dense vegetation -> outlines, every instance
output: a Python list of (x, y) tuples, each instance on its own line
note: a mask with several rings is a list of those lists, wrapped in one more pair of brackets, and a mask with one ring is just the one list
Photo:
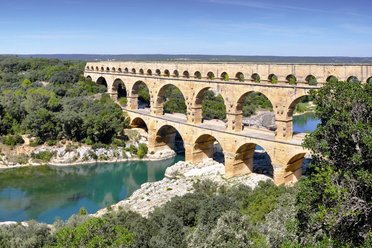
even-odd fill
[(102, 94), (104, 89), (99, 87), (93, 82), (84, 79), (81, 75), (85, 64), (78, 62), (69, 62), (56, 60), (36, 59), (21, 59), (14, 57), (0, 57), (0, 133), (7, 144), (17, 144), (19, 137), (12, 135), (29, 134), (35, 138), (36, 144), (64, 139), (84, 142), (90, 144), (101, 142), (110, 143), (115, 136), (121, 132), (127, 124), (120, 108), (112, 101), (108, 95)]

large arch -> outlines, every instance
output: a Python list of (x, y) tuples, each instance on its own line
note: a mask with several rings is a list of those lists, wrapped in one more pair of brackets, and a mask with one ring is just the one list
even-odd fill
[(298, 181), (302, 175), (302, 165), (305, 158), (306, 153), (300, 153), (295, 155), (288, 161), (287, 166), (285, 169), (284, 182), (286, 184), (290, 184)]
[[(206, 116), (206, 115), (203, 111), (203, 102), (206, 95), (209, 91), (214, 93), (215, 92), (211, 91), (211, 87), (205, 87), (201, 89), (200, 89), (196, 95), (193, 101), (193, 122), (197, 124), (202, 123)], [(223, 106), (224, 110), (222, 109), (210, 109), (212, 112), (209, 117), (205, 118), (208, 119), (217, 119), (224, 120), (226, 119), (226, 115), (227, 110), (226, 106), (226, 102), (222, 95), (218, 94), (219, 95), (214, 95), (215, 99), (217, 98), (221, 98), (223, 103)], [(225, 115), (220, 118), (214, 118), (213, 115), (223, 115), (224, 113)]]
[(103, 77), (99, 77), (96, 82), (96, 84), (105, 88), (106, 90), (107, 93), (108, 85), (108, 84), (105, 78)]
[[(162, 115), (166, 112), (173, 113), (177, 113), (186, 114), (187, 108), (185, 95), (180, 88), (173, 84), (167, 84), (163, 86), (162, 86), (158, 92), (157, 98), (156, 99), (154, 108), (156, 112), (155, 114)], [(168, 104), (165, 106), (166, 102)], [(170, 110), (168, 111), (165, 110)]]
[(147, 84), (145, 82), (141, 81), (137, 81), (133, 86), (131, 92), (131, 97), (133, 102), (131, 103), (132, 105), (131, 109), (140, 109), (149, 108), (150, 106), (151, 101), (151, 97), (149, 93), (149, 88)]
[(130, 127), (133, 128), (140, 128), (146, 131), (147, 133), (148, 131), (148, 126), (145, 121), (141, 118), (139, 117), (134, 118), (131, 122)]
[(211, 158), (216, 161), (222, 163), (224, 163), (224, 155), (222, 143), (221, 143), (213, 136), (209, 134), (203, 134), (198, 137), (193, 144), (194, 144), (193, 149), (193, 162), (199, 162), (206, 158)]
[(351, 76), (347, 78), (347, 82), (352, 83), (358, 83), (361, 81), (355, 76)]
[(156, 150), (164, 149), (166, 147), (173, 150), (177, 153), (184, 153), (185, 151), (184, 144), (184, 140), (185, 140), (183, 136), (174, 126), (170, 125), (163, 125), (157, 130), (154, 145)]
[(372, 77), (370, 77), (365, 81), (369, 84), (372, 84)]
[[(124, 83), (121, 79), (117, 78), (119, 79), (115, 79), (113, 84), (112, 87), (112, 91), (113, 95), (116, 95), (116, 99), (118, 100), (122, 98), (127, 98), (127, 92), (126, 87)], [(124, 103), (123, 105), (125, 105)]]

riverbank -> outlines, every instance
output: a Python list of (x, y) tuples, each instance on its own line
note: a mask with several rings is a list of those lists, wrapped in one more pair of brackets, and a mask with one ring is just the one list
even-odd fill
[(130, 197), (106, 208), (100, 210), (91, 216), (98, 217), (112, 211), (118, 211), (123, 209), (136, 212), (146, 217), (156, 208), (161, 206), (172, 199), (173, 197), (182, 196), (188, 193), (194, 192), (194, 184), (199, 182), (208, 180), (224, 186), (231, 187), (238, 184), (243, 184), (253, 188), (257, 186), (260, 181), (272, 180), (269, 176), (258, 174), (253, 174), (227, 179), (225, 175), (224, 165), (211, 159), (206, 159), (202, 162), (197, 164), (196, 165), (188, 162), (179, 162), (172, 166), (167, 168), (164, 179), (160, 181), (142, 184), (140, 189), (136, 190)]

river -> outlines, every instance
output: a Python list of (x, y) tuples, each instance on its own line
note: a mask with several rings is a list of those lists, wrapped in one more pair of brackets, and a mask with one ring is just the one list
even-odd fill
[(308, 112), (301, 115), (297, 115), (293, 117), (293, 129), (294, 133), (306, 133), (313, 132), (316, 128), (320, 121), (315, 115), (313, 112)]
[(144, 183), (156, 181), (163, 179), (166, 168), (185, 158), (180, 155), (174, 158), (162, 161), (155, 161), (147, 162), (143, 161), (73, 166), (58, 167), (46, 166), (21, 168), (1, 171), (0, 176), (0, 221), (25, 221), (33, 219), (40, 222), (49, 223), (53, 223), (57, 217), (65, 221), (73, 214), (78, 213), (80, 208), (83, 207), (87, 209), (89, 213), (94, 213), (98, 210), (118, 202), (128, 197)]

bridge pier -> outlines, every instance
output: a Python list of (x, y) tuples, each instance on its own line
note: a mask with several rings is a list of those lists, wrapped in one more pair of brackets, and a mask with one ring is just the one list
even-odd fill
[(196, 107), (192, 107), (190, 113), (190, 118), (188, 118), (189, 123), (196, 124), (201, 124), (203, 120), (202, 113), (202, 106), (198, 106)]
[(275, 122), (276, 126), (275, 137), (277, 139), (285, 140), (289, 140), (292, 139), (293, 135), (293, 125), (292, 116), (291, 118), (281, 119), (276, 119)]
[(133, 110), (137, 110), (138, 108), (138, 96), (127, 96), (127, 105), (128, 109)]
[(243, 124), (242, 119), (243, 116), (241, 110), (240, 112), (232, 113), (227, 113), (227, 130), (235, 132), (239, 132), (243, 130)]

